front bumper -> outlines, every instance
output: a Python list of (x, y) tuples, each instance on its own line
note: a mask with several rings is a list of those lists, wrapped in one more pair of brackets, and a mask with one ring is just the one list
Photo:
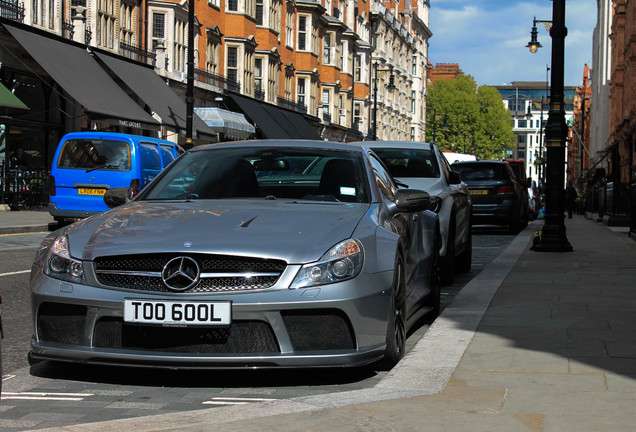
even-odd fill
[[(349, 281), (313, 288), (291, 290), (274, 287), (257, 292), (226, 294), (189, 295), (180, 293), (152, 293), (119, 289), (108, 289), (64, 282), (46, 276), (36, 271), (32, 286), (32, 304), (35, 334), (31, 343), (32, 358), (86, 363), (181, 368), (305, 367), (358, 366), (380, 360), (384, 354), (392, 272), (362, 274)], [(183, 299), (192, 300), (232, 301), (232, 323), (229, 327), (185, 328), (140, 325), (123, 323), (123, 299)]]

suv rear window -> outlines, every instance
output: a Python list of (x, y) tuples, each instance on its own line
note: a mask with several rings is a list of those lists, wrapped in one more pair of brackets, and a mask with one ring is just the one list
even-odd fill
[(458, 171), (461, 176), (462, 180), (467, 181), (496, 180), (504, 180), (508, 177), (505, 175), (504, 164), (463, 164), (455, 165), (455, 163), (452, 167), (454, 171)]
[(131, 169), (131, 153), (129, 143), (117, 140), (99, 140), (77, 139), (70, 139), (65, 142), (57, 164), (57, 168), (86, 169), (100, 169), (118, 171), (126, 171)]

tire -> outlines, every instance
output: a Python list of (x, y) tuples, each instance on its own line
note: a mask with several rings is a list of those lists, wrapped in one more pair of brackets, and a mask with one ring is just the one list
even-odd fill
[(406, 325), (406, 285), (404, 273), (404, 262), (401, 254), (398, 254), (395, 265), (393, 285), (391, 289), (391, 297), (386, 337), (386, 347), (382, 364), (382, 368), (387, 370), (390, 369), (398, 363), (404, 355), (405, 351), (406, 339), (407, 332)]
[(460, 272), (468, 272), (471, 270), (472, 262), (472, 232), (469, 228), (467, 237), (465, 250), (457, 257), (457, 270)]
[(443, 265), (441, 277), (441, 284), (448, 285), (452, 283), (456, 274), (457, 269), (456, 268), (455, 245), (455, 233), (454, 220), (449, 227), (448, 237), (445, 257), (444, 257), (443, 261)]

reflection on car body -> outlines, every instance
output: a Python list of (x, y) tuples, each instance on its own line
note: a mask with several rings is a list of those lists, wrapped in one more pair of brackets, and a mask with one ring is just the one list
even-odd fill
[[(297, 367), (362, 365), (384, 358), (389, 366), (402, 358), (407, 330), (427, 313), (438, 314), (440, 298), (438, 279), (439, 228), (437, 215), (429, 209), (431, 198), (425, 191), (398, 188), (380, 160), (367, 147), (317, 141), (274, 141), (262, 140), (196, 147), (183, 155), (130, 202), (57, 231), (45, 239), (35, 261), (31, 279), (35, 331), (31, 356), (35, 359), (176, 367)], [(128, 195), (124, 188), (107, 191), (105, 201), (122, 204)], [(299, 170), (292, 161), (311, 161)]]

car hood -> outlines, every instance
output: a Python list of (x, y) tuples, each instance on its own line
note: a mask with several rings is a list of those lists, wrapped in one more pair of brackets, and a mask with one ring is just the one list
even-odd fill
[(184, 253), (213, 253), (283, 259), (292, 265), (318, 260), (324, 253), (341, 240), (350, 238), (360, 221), (369, 209), (368, 204), (298, 202), (278, 200), (202, 200), (189, 202), (133, 202), (83, 220), (69, 227), (67, 233), (72, 256), (85, 260), (91, 260), (99, 256), (169, 252)]

